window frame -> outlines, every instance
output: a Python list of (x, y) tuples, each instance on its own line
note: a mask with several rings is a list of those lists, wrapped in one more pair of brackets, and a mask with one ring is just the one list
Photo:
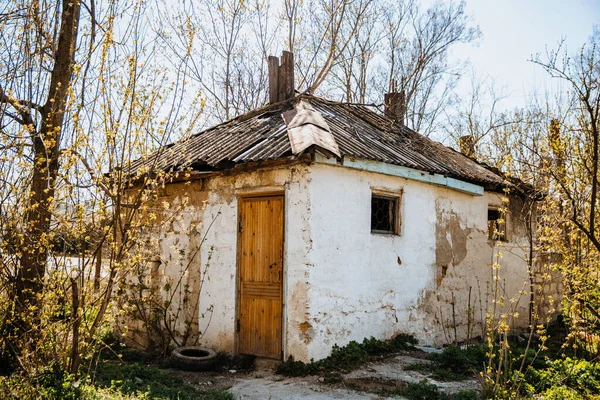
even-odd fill
[[(397, 191), (391, 191), (371, 188), (371, 208), (370, 212), (371, 222), (370, 233), (373, 234), (389, 236), (401, 236), (402, 220), (401, 207), (403, 190)], [(393, 229), (392, 231), (372, 229), (372, 217), (373, 213), (372, 202), (374, 197), (394, 201), (393, 209), (394, 213)]]

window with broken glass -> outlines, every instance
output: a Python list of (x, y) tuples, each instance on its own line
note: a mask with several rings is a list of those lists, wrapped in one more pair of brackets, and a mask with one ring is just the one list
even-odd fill
[(398, 234), (399, 232), (398, 205), (400, 198), (388, 196), (384, 196), (373, 194), (372, 196), (371, 209), (371, 232), (375, 233)]
[(488, 211), (488, 239), (493, 240), (506, 241), (506, 229), (505, 216), (501, 213), (499, 209), (490, 208)]

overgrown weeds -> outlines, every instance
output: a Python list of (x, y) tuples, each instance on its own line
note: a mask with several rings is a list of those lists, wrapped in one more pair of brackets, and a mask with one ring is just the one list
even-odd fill
[(426, 371), (430, 373), (433, 378), (444, 381), (452, 381), (465, 379), (480, 371), (484, 368), (486, 360), (486, 349), (480, 343), (464, 348), (454, 345), (447, 347), (440, 353), (433, 353), (428, 356), (430, 363), (417, 363), (409, 365), (407, 369), (413, 370)]
[(541, 344), (533, 339), (529, 346), (523, 344), (519, 345), (511, 342), (499, 344), (491, 354), (487, 354), (488, 362), (492, 361), (492, 369), (501, 369), (493, 364), (499, 362), (498, 352), (505, 351), (502, 381), (501, 384), (484, 384), (482, 394), (485, 398), (504, 399), (536, 398), (551, 399), (593, 399), (600, 398), (600, 366), (597, 362), (584, 360), (576, 356), (582, 352), (564, 345), (560, 345), (564, 338), (546, 338)]
[(137, 394), (146, 394), (148, 398), (159, 399), (179, 399), (177, 400), (208, 399), (223, 400), (232, 398), (231, 394), (221, 391), (201, 392), (190, 386), (185, 384), (182, 379), (159, 369), (153, 366), (147, 366), (135, 363), (131, 364), (103, 363), (97, 370), (94, 376), (95, 386), (115, 390), (127, 395)]
[(547, 360), (542, 368), (530, 368), (523, 374), (515, 374), (512, 379), (514, 383), (512, 387), (516, 389), (502, 397), (517, 397), (528, 398), (539, 394), (545, 399), (557, 398), (595, 399), (600, 398), (600, 367), (598, 363), (577, 359), (566, 358), (555, 360)]
[(111, 362), (103, 362), (98, 365), (97, 369), (88, 375), (81, 377), (76, 377), (57, 370), (48, 370), (33, 379), (19, 375), (14, 375), (10, 377), (0, 377), (0, 398), (13, 399), (119, 399), (139, 400), (144, 399), (171, 400), (203, 400), (228, 400), (233, 398), (231, 394), (225, 391), (199, 391), (183, 382), (181, 378), (172, 375), (155, 367), (138, 364), (126, 364)]
[(383, 357), (404, 350), (412, 350), (418, 342), (413, 336), (405, 334), (399, 334), (391, 340), (387, 341), (378, 340), (373, 337), (364, 339), (362, 343), (354, 341), (349, 342), (346, 346), (341, 347), (334, 345), (330, 356), (320, 361), (305, 363), (301, 361), (295, 361), (291, 356), (285, 361), (279, 364), (276, 371), (279, 374), (287, 376), (300, 376), (313, 375), (322, 373), (331, 380), (335, 380), (337, 376), (336, 372), (343, 372), (350, 371), (359, 367), (366, 362), (376, 357)]
[(450, 394), (441, 391), (436, 385), (428, 383), (429, 382), (425, 379), (417, 383), (411, 383), (397, 390), (395, 394), (405, 397), (411, 400), (478, 400), (478, 393), (474, 390), (465, 390)]

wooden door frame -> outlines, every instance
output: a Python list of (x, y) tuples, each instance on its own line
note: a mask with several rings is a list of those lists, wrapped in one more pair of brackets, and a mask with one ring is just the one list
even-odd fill
[(241, 264), (241, 235), (239, 229), (242, 218), (242, 204), (245, 199), (254, 198), (283, 197), (282, 208), (283, 215), (282, 252), (282, 263), (281, 296), (280, 303), (281, 301), (281, 347), (282, 349), (280, 359), (283, 360), (283, 356), (285, 352), (286, 335), (285, 324), (286, 315), (285, 310), (285, 305), (286, 269), (286, 259), (285, 255), (286, 241), (286, 202), (285, 189), (278, 190), (261, 191), (242, 193), (238, 194), (237, 209), (237, 218), (236, 229), (237, 233), (236, 246), (236, 306), (234, 326), (234, 354), (239, 356), (239, 346), (240, 342), (239, 337), (240, 332), (239, 327), (240, 316), (241, 288), (241, 276), (240, 272)]

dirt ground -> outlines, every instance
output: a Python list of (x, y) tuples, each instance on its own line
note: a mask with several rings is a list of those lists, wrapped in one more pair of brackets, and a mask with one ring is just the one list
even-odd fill
[(267, 399), (315, 399), (319, 400), (340, 399), (360, 400), (367, 399), (403, 399), (398, 396), (388, 397), (390, 392), (404, 385), (426, 379), (444, 392), (452, 393), (464, 390), (479, 390), (479, 384), (475, 379), (453, 382), (438, 382), (422, 372), (404, 369), (410, 364), (427, 362), (422, 352), (406, 352), (383, 360), (367, 363), (360, 368), (342, 376), (341, 382), (333, 384), (325, 383), (323, 378), (317, 376), (297, 377), (284, 377), (274, 373), (277, 363), (269, 360), (257, 360), (254, 371), (245, 372), (232, 370), (225, 373), (208, 372), (196, 373), (171, 370), (171, 372), (183, 378), (187, 383), (201, 389), (229, 389), (236, 399), (252, 400)]

